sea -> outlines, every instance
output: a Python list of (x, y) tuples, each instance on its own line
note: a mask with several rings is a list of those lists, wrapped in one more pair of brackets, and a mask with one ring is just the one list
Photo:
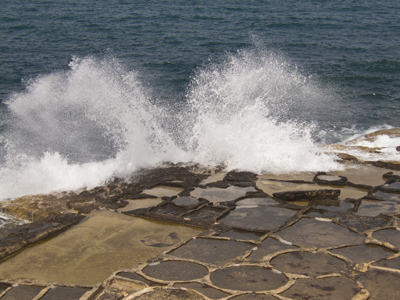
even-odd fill
[[(0, 199), (12, 199), (20, 196), (90, 188), (104, 184), (116, 177), (131, 178), (137, 171), (169, 163), (206, 166), (268, 174), (285, 174), (302, 172), (333, 171), (343, 168), (327, 145), (337, 145), (378, 130), (400, 128), (400, 1), (366, 0), (281, 1), (193, 0), (99, 0), (95, 1), (81, 0), (1, 0), (0, 17)], [(373, 142), (363, 141), (371, 146), (384, 148), (382, 157), (365, 158), (400, 161), (400, 154), (395, 148), (400, 145), (399, 137), (384, 136)]]

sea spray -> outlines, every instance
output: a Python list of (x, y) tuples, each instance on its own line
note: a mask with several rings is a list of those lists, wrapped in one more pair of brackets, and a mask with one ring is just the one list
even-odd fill
[(222, 164), (229, 170), (237, 169), (256, 172), (285, 173), (339, 169), (332, 156), (320, 151), (313, 140), (312, 134), (328, 98), (311, 78), (303, 75), (297, 68), (282, 57), (271, 52), (256, 50), (227, 55), (224, 61), (198, 68), (188, 86), (186, 99), (182, 102), (168, 101), (169, 105), (165, 105), (150, 96), (152, 92), (145, 89), (141, 83), (137, 72), (125, 69), (117, 58), (109, 57), (98, 59), (93, 57), (73, 58), (67, 71), (56, 72), (33, 79), (28, 83), (25, 91), (11, 96), (7, 104), (9, 118), (2, 133), (4, 159), (0, 171), (0, 199), (11, 198), (27, 194), (48, 193), (52, 191), (73, 190), (85, 187), (90, 188), (104, 183), (115, 176), (124, 177), (141, 168), (153, 167), (164, 162), (200, 163), (211, 167)]
[(170, 138), (159, 126), (158, 120), (164, 112), (161, 108), (152, 105), (133, 71), (126, 71), (115, 58), (99, 60), (92, 57), (82, 59), (74, 58), (69, 65), (70, 70), (66, 72), (58, 72), (39, 77), (29, 82), (25, 92), (12, 95), (7, 104), (10, 117), (7, 123), (8, 130), (2, 133), (4, 142), (4, 162), (0, 171), (0, 199), (34, 193), (42, 193), (96, 186), (115, 176), (123, 176), (143, 167), (150, 167), (165, 161), (174, 160), (170, 153), (180, 153)]
[[(188, 106), (191, 111), (187, 114), (190, 118), (187, 123), (193, 122), (186, 127), (192, 131), (187, 134), (186, 146), (190, 149), (196, 162), (209, 165), (224, 164), (228, 170), (237, 169), (256, 172), (285, 173), (307, 171), (330, 170), (339, 168), (332, 156), (321, 152), (312, 139), (312, 132), (315, 126), (311, 120), (316, 120), (322, 106), (326, 104), (327, 98), (312, 80), (302, 74), (279, 55), (271, 52), (256, 50), (258, 51), (240, 51), (236, 54), (228, 56), (224, 62), (198, 70), (191, 83), (188, 93)], [(317, 114), (310, 118), (310, 113)]]

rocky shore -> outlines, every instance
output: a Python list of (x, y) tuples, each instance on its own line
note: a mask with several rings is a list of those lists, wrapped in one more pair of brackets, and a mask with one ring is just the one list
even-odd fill
[(400, 280), (400, 235), (398, 218), (400, 214), (400, 165), (388, 162), (360, 162), (356, 158), (343, 155), (340, 161), (346, 165), (346, 170), (333, 173), (293, 174), (289, 176), (260, 175), (247, 172), (225, 172), (193, 166), (167, 166), (139, 172), (128, 182), (118, 179), (95, 189), (44, 195), (28, 196), (0, 202), (1, 212), (20, 220), (25, 220), (24, 224), (8, 226), (0, 229), (0, 300), (33, 299), (37, 300), (62, 299), (100, 300), (111, 299), (266, 299), (398, 299), (397, 285)]

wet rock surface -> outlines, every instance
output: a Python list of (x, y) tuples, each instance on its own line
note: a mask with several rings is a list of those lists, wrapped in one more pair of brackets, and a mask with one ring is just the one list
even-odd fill
[(398, 165), (380, 162), (367, 164), (357, 161), (357, 169), (329, 174), (320, 172), (291, 178), (240, 172), (220, 173), (200, 168), (175, 166), (139, 172), (130, 182), (117, 179), (104, 186), (89, 190), (48, 195), (28, 196), (0, 203), (3, 212), (26, 220), (26, 224), (0, 229), (0, 299), (33, 299), (37, 300), (66, 299), (94, 300), (135, 299), (267, 299), (398, 299), (397, 285), (400, 280), (400, 233), (399, 229), (400, 205), (400, 175), (395, 171)]
[[(361, 294), (362, 290), (357, 284), (357, 283), (347, 278), (343, 277), (330, 277), (332, 278), (314, 279), (302, 279), (297, 281), (289, 290), (285, 291), (282, 295), (291, 299), (337, 299), (350, 300), (358, 294)], [(359, 298), (362, 299), (367, 299), (365, 298)]]

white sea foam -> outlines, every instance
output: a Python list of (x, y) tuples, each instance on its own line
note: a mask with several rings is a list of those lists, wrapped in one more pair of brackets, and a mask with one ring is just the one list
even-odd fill
[(314, 125), (312, 115), (313, 111), (320, 113), (329, 99), (317, 85), (278, 55), (260, 51), (243, 51), (229, 56), (221, 63), (205, 66), (196, 72), (188, 88), (186, 102), (167, 109), (153, 104), (148, 92), (141, 85), (135, 72), (125, 70), (116, 59), (75, 58), (71, 61), (69, 71), (55, 73), (39, 77), (28, 83), (25, 92), (13, 95), (7, 103), (10, 117), (7, 123), (8, 130), (3, 132), (4, 152), (3, 164), (0, 170), (0, 199), (11, 198), (27, 194), (48, 193), (52, 191), (72, 190), (100, 185), (115, 176), (128, 176), (140, 168), (152, 167), (167, 161), (173, 162), (196, 163), (212, 166), (223, 164), (228, 170), (237, 169), (257, 172), (286, 173), (305, 171), (337, 170), (341, 167), (334, 161), (334, 156), (322, 152), (314, 142), (311, 134)]

